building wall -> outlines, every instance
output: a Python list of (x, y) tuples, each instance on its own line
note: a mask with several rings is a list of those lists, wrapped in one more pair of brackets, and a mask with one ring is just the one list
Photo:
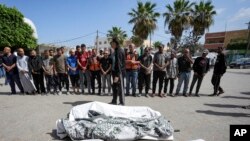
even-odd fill
[(229, 42), (233, 39), (247, 39), (248, 35), (248, 30), (238, 30), (236, 31), (230, 31), (226, 32), (224, 43), (224, 47), (227, 47), (228, 43), (231, 43)]

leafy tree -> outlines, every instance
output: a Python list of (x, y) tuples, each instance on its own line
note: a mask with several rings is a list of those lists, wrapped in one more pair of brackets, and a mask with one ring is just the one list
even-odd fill
[(4, 5), (0, 4), (0, 48), (2, 48), (6, 46), (11, 46), (9, 47), (16, 48), (21, 47), (27, 49), (33, 49), (37, 47), (37, 40), (34, 36), (33, 38), (33, 30), (28, 24), (24, 22), (24, 17), (22, 13), (20, 12), (15, 8), (11, 8), (7, 7)]
[(113, 29), (109, 30), (108, 31), (107, 37), (110, 39), (115, 38), (119, 41), (119, 43), (122, 45), (127, 36), (126, 31), (124, 31), (120, 28), (122, 27), (112, 27), (112, 28)]
[(147, 39), (149, 35), (153, 33), (157, 26), (156, 24), (157, 20), (157, 19), (160, 15), (160, 13), (156, 12), (155, 11), (156, 4), (155, 3), (147, 2), (143, 3), (139, 1), (138, 1), (136, 9), (132, 8), (132, 11), (127, 14), (130, 16), (131, 16), (131, 20), (129, 22), (130, 24), (134, 24), (133, 29), (134, 36), (135, 35), (139, 37), (143, 40)]
[(162, 42), (158, 41), (157, 41), (153, 43), (153, 47), (157, 48), (158, 46), (162, 45)]

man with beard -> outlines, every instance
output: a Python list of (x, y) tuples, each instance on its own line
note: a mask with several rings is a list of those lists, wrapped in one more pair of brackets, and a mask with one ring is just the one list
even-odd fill
[(44, 84), (44, 80), (42, 64), (43, 64), (42, 57), (38, 55), (37, 55), (35, 50), (31, 50), (30, 53), (30, 57), (28, 61), (29, 67), (29, 69), (32, 75), (34, 81), (35, 87), (36, 85), (37, 92), (38, 94), (42, 93), (40, 94), (44, 94), (46, 93)]

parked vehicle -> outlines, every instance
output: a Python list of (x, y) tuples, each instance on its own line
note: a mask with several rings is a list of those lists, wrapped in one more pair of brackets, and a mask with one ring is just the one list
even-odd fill
[(229, 65), (230, 68), (238, 68), (242, 69), (245, 68), (249, 68), (250, 66), (250, 58), (243, 58), (239, 59), (235, 60), (237, 61), (232, 61)]

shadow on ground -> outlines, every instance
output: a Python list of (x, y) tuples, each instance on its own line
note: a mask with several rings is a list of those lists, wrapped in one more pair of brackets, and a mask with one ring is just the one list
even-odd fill
[(250, 92), (241, 92), (241, 94), (248, 95), (250, 95)]
[(250, 117), (250, 114), (244, 113), (232, 113), (224, 112), (220, 112), (209, 110), (196, 110), (197, 113), (201, 113), (211, 115), (220, 116), (224, 116), (239, 117)]
[(76, 101), (74, 102), (63, 102), (63, 104), (69, 104), (73, 106), (75, 106), (87, 103), (91, 102), (93, 101)]
[(240, 108), (243, 107), (238, 105), (224, 104), (204, 104), (204, 105), (213, 107), (224, 108)]
[(250, 72), (235, 72), (227, 71), (227, 73), (230, 73), (243, 75), (250, 75)]
[(0, 95), (10, 95), (10, 92), (0, 92)]
[(244, 97), (232, 96), (225, 96), (221, 98), (230, 98), (241, 99), (250, 100), (250, 97)]
[(57, 140), (66, 141), (70, 141), (72, 140), (68, 137), (67, 137), (64, 139), (60, 139), (57, 135), (57, 130), (55, 129), (53, 129), (51, 133), (45, 133), (48, 134), (51, 136), (52, 140)]

